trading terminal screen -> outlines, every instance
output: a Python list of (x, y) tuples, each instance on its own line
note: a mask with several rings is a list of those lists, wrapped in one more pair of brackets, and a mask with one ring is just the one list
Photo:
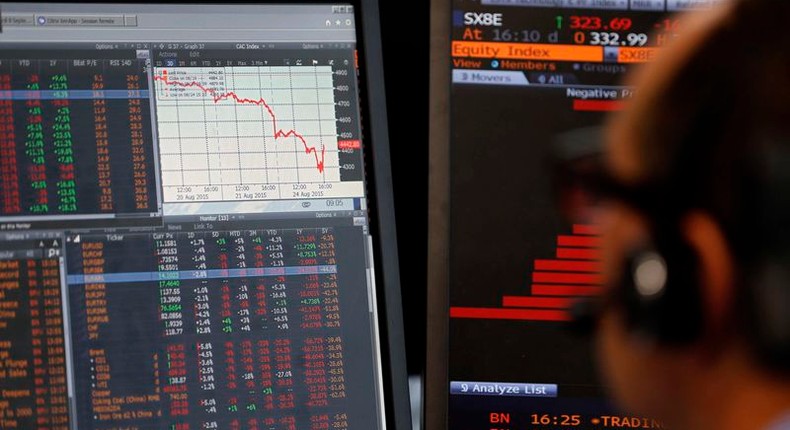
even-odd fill
[(50, 430), (190, 429), (253, 430), (383, 429), (383, 385), (362, 140), (355, 13), (351, 5), (96, 5), (3, 3), (0, 39), (0, 428)]
[(523, 429), (556, 429), (661, 428), (661, 424), (647, 417), (620, 416), (605, 399), (605, 391), (596, 375), (594, 357), (588, 342), (568, 334), (563, 326), (574, 299), (598, 295), (601, 288), (599, 236), (595, 225), (569, 224), (559, 216), (553, 191), (555, 174), (549, 161), (560, 153), (582, 156), (600, 146), (600, 128), (607, 113), (618, 110), (638, 89), (622, 86), (622, 79), (633, 67), (650, 61), (661, 47), (682, 34), (682, 23), (674, 12), (711, 7), (717, 1), (703, 0), (452, 0), (450, 192), (450, 258), (449, 395), (448, 428), (455, 430)]

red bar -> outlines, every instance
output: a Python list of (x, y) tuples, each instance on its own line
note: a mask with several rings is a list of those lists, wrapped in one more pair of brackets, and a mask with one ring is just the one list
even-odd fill
[(600, 235), (600, 230), (599, 226), (593, 225), (589, 225), (573, 224), (573, 235)]
[(585, 100), (577, 99), (573, 101), (573, 109), (576, 111), (595, 111), (602, 112), (617, 111), (623, 109), (623, 102), (616, 100)]
[(602, 276), (598, 274), (586, 274), (566, 273), (544, 272), (534, 272), (532, 275), (532, 279), (533, 283), (565, 284), (600, 285), (602, 282)]
[(513, 320), (550, 321), (570, 321), (570, 316), (566, 311), (556, 310), (511, 309), (491, 308), (450, 307), (450, 318), (457, 318), (486, 319)]
[(339, 140), (338, 143), (338, 149), (360, 149), (361, 147), (361, 141), (359, 140)]
[(602, 294), (603, 290), (601, 287), (595, 286), (582, 286), (560, 285), (547, 285), (533, 284), (531, 288), (532, 294), (537, 295), (564, 296), (575, 296), (579, 297), (588, 296), (598, 296)]
[(592, 249), (564, 248), (558, 248), (556, 254), (557, 258), (564, 259), (591, 260), (601, 260), (601, 255), (600, 251)]
[(599, 247), (601, 243), (601, 239), (599, 237), (579, 236), (570, 236), (565, 235), (561, 236), (558, 236), (558, 246), (583, 247)]
[(503, 299), (503, 306), (506, 307), (542, 308), (557, 309), (568, 309), (573, 303), (574, 299), (563, 297), (532, 297), (510, 296), (505, 296)]
[(539, 271), (551, 271), (574, 272), (591, 272), (596, 273), (601, 271), (601, 265), (599, 262), (566, 260), (535, 260), (534, 265), (534, 270)]

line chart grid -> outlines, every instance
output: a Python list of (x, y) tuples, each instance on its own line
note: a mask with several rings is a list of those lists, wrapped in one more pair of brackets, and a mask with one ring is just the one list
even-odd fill
[(254, 200), (362, 195), (361, 182), (341, 182), (332, 67), (328, 66), (229, 66), (225, 67), (157, 67), (154, 71), (164, 202)]

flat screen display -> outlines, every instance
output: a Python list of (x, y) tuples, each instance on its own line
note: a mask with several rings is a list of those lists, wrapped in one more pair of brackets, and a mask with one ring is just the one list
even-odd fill
[(385, 429), (385, 381), (375, 282), (380, 239), (371, 227), (371, 191), (366, 180), (376, 175), (367, 164), (363, 119), (372, 115), (361, 106), (357, 11), (351, 4), (181, 5), (3, 3), (0, 39), (0, 429), (83, 430), (144, 429), (195, 430)]
[(608, 113), (619, 110), (637, 89), (622, 85), (623, 77), (635, 67), (648, 63), (662, 47), (683, 32), (675, 12), (712, 6), (710, 1), (630, 0), (453, 0), (452, 5), (449, 159), (449, 283), (448, 428), (455, 430), (508, 429), (601, 429), (627, 427), (652, 428), (659, 425), (647, 417), (620, 416), (604, 397), (605, 390), (596, 375), (596, 367), (589, 343), (566, 332), (570, 306), (576, 299), (598, 295), (601, 290), (600, 239), (595, 225), (568, 223), (559, 214), (553, 187), (555, 175), (551, 161), (560, 153), (572, 158), (594, 153), (601, 145), (601, 126)]

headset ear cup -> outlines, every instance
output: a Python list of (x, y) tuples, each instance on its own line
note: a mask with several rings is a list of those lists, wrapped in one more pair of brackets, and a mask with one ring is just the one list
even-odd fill
[(684, 241), (667, 240), (666, 238), (636, 248), (627, 255), (623, 268), (621, 289), (626, 321), (631, 331), (640, 336), (649, 338), (659, 343), (673, 345), (681, 345), (690, 343), (699, 338), (702, 330), (703, 312), (701, 302), (698, 273), (698, 257)]
[(626, 311), (626, 322), (630, 330), (639, 337), (656, 338), (659, 331), (659, 314), (661, 310), (660, 302), (662, 297), (665, 293), (666, 279), (660, 289), (649, 295), (643, 293), (641, 285), (643, 281), (640, 277), (640, 267), (646, 261), (655, 259), (659, 254), (652, 245), (644, 245), (629, 252), (623, 266), (623, 271), (621, 278), (624, 282), (622, 286), (624, 307)]

